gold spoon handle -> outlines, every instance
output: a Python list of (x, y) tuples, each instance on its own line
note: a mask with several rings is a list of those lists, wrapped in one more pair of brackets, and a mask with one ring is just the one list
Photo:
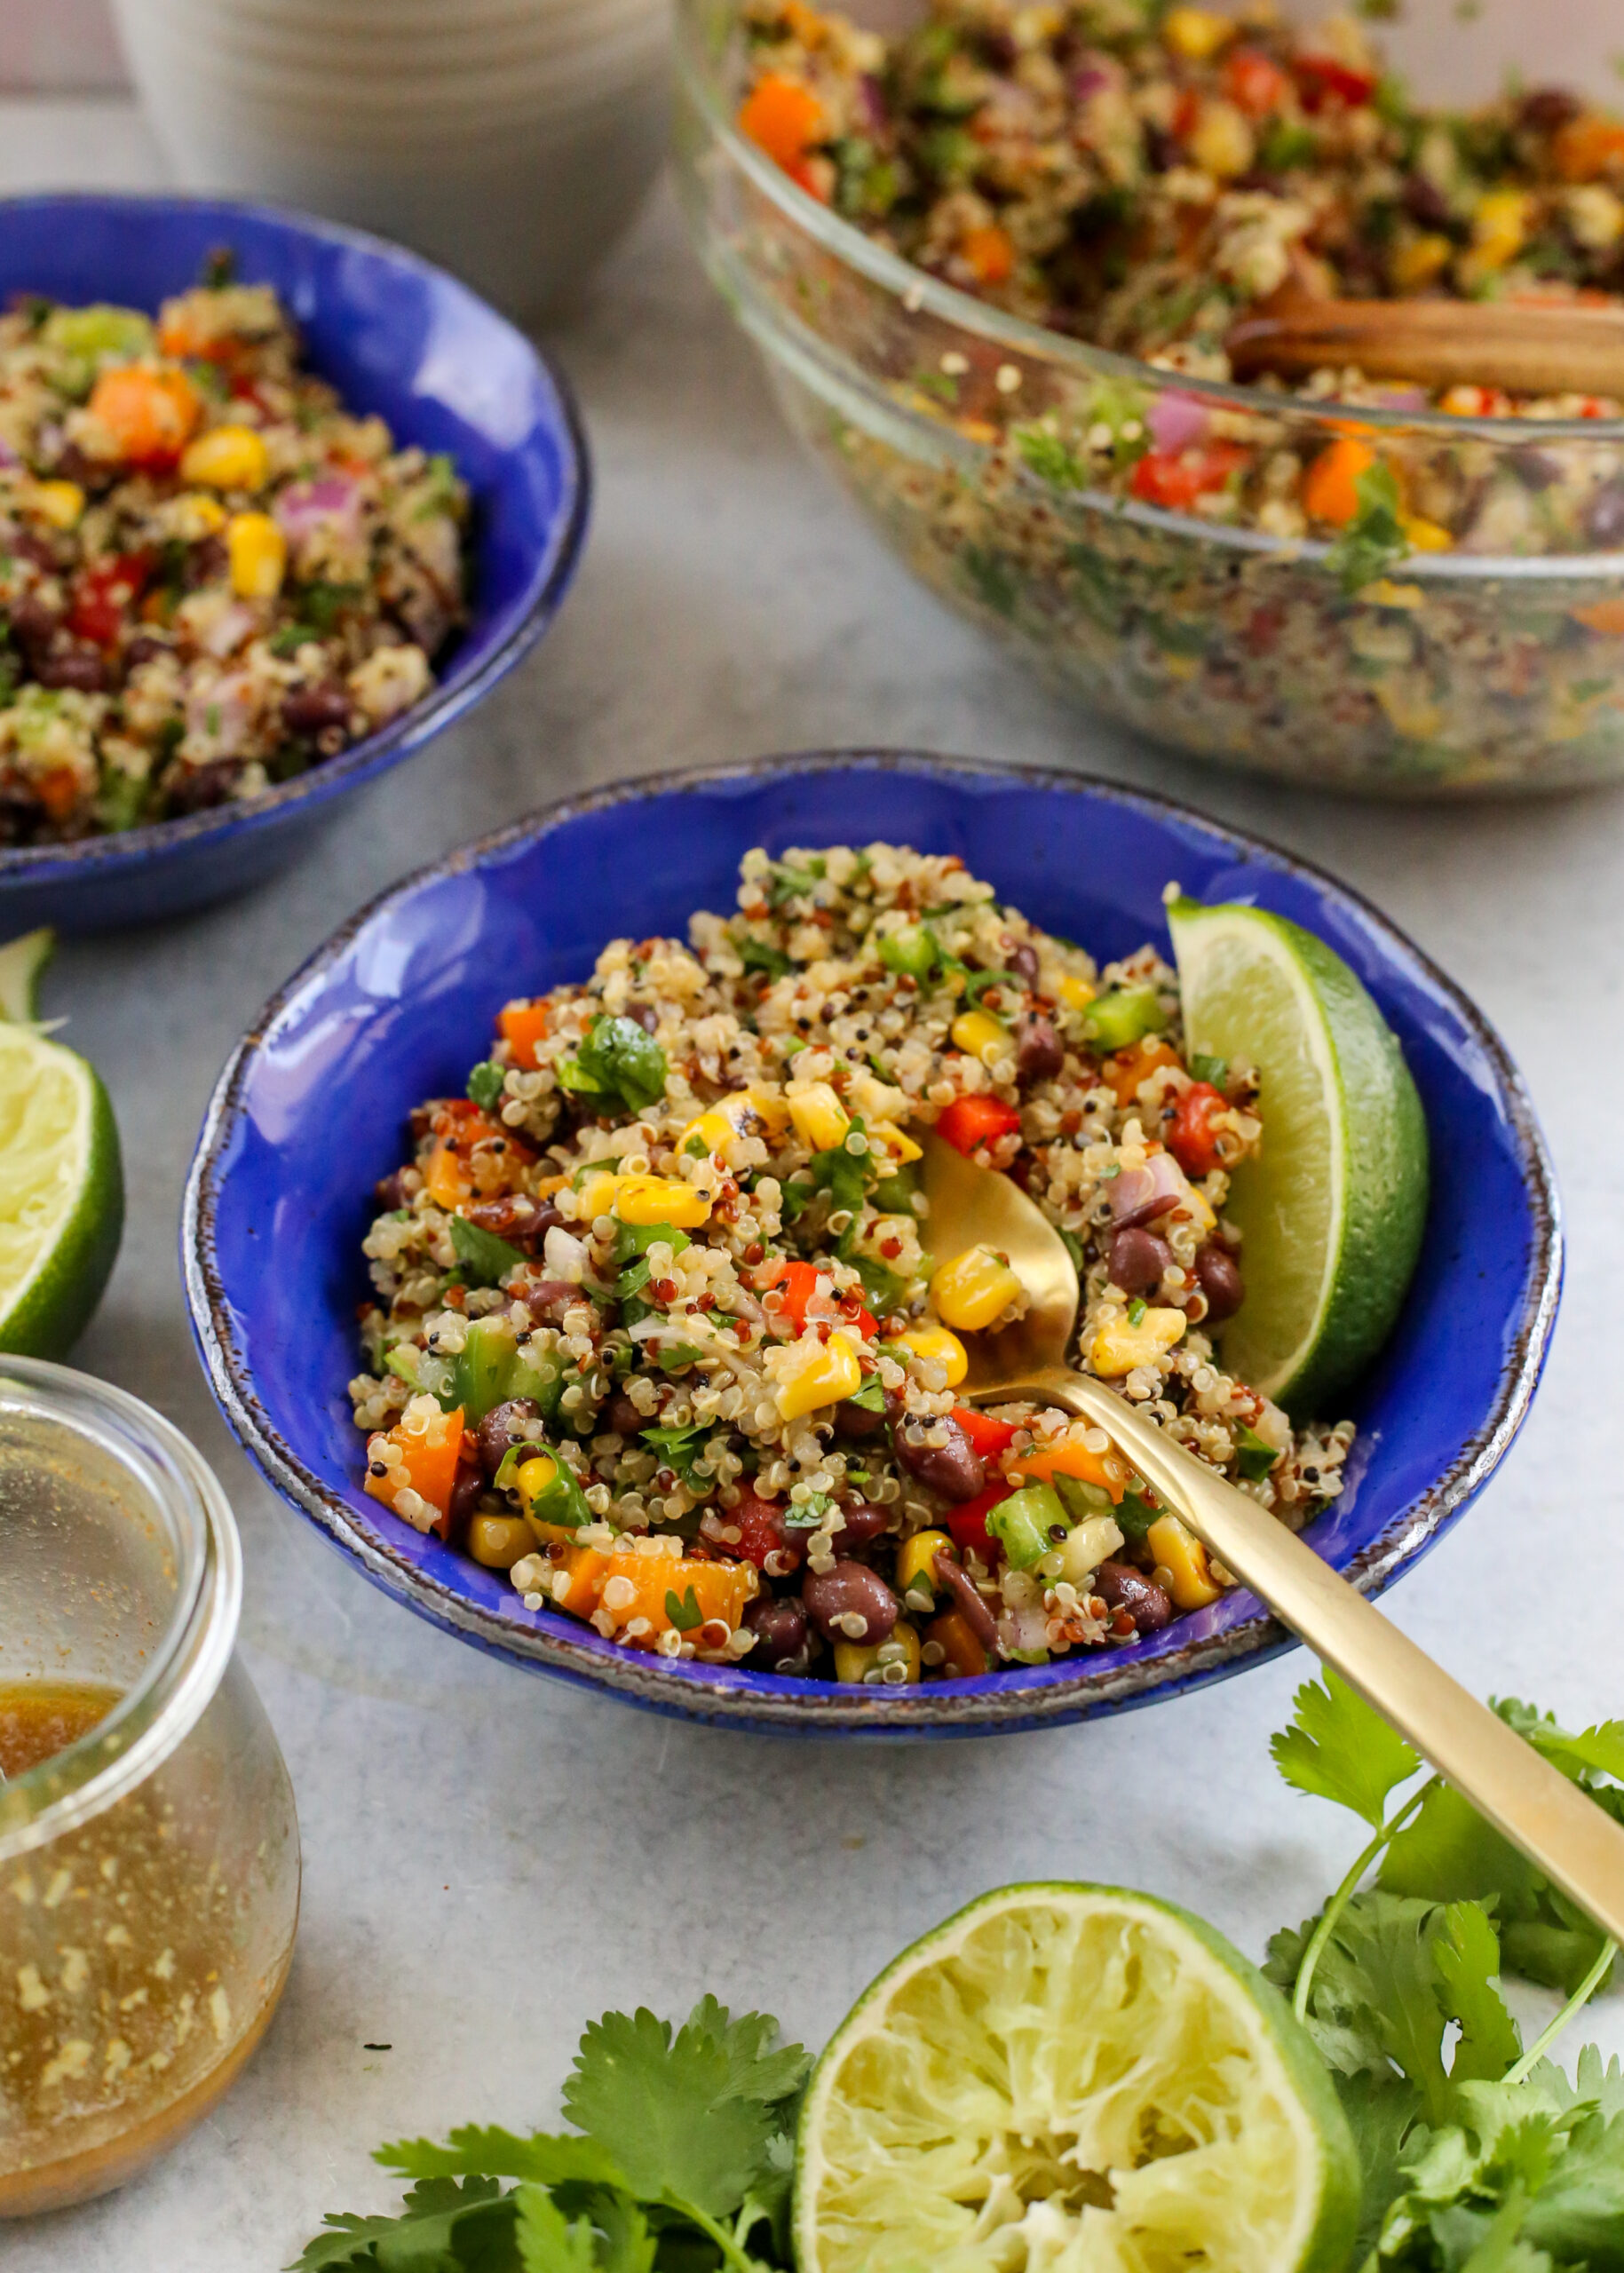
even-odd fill
[(1370, 1703), (1473, 1805), (1610, 1935), (1624, 1942), (1624, 1829), (1442, 1669), (1292, 1532), (1097, 1380), (1069, 1371), (1047, 1372), (1019, 1390), (1085, 1418), (1110, 1434), (1155, 1491), (1226, 1568), (1263, 1599), (1283, 1622)]

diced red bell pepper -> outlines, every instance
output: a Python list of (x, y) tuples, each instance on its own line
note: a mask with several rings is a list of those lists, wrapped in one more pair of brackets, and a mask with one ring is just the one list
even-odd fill
[(1213, 1085), (1198, 1081), (1183, 1094), (1166, 1132), (1167, 1148), (1188, 1175), (1200, 1179), (1222, 1165), (1222, 1155), (1212, 1123), (1214, 1113), (1227, 1110), (1227, 1101)]
[(959, 1552), (973, 1551), (985, 1564), (990, 1565), (1002, 1557), (1003, 1546), (987, 1532), (986, 1517), (993, 1509), (1012, 1494), (1016, 1487), (1001, 1477), (974, 1500), (949, 1508), (944, 1519)]
[(977, 1453), (985, 1461), (995, 1459), (1011, 1445), (1017, 1432), (1016, 1427), (977, 1409), (955, 1405), (952, 1417), (957, 1422)]
[[(785, 1262), (772, 1278), (758, 1272), (756, 1284), (760, 1287), (775, 1287), (780, 1296), (779, 1315), (788, 1320), (797, 1335), (804, 1332), (807, 1322), (807, 1306), (813, 1297), (820, 1271), (816, 1265), (804, 1261)], [(834, 1297), (838, 1317), (828, 1322), (854, 1326), (864, 1339), (872, 1339), (877, 1332), (877, 1319), (852, 1296)]]
[(1239, 108), (1254, 118), (1262, 118), (1278, 111), (1291, 89), (1288, 77), (1271, 58), (1256, 49), (1240, 46), (1225, 59), (1222, 75), (1225, 91)]
[(770, 1553), (788, 1553), (797, 1565), (803, 1558), (803, 1547), (784, 1531), (785, 1502), (764, 1499), (746, 1489), (736, 1508), (725, 1513), (724, 1522), (738, 1527), (741, 1535), (737, 1547), (728, 1547), (728, 1552), (762, 1570)]
[(1348, 67), (1332, 56), (1317, 54), (1298, 56), (1293, 67), (1303, 107), (1315, 113), (1333, 99), (1351, 109), (1370, 102), (1378, 83), (1373, 75)]
[(1216, 441), (1200, 447), (1189, 447), (1178, 453), (1151, 451), (1137, 462), (1130, 480), (1130, 490), (1138, 500), (1172, 511), (1187, 510), (1202, 495), (1221, 488), (1248, 461), (1248, 452), (1239, 445)]
[(989, 1095), (976, 1094), (959, 1097), (945, 1108), (935, 1125), (937, 1134), (966, 1156), (1019, 1129), (1020, 1115), (1016, 1107)]
[(150, 550), (141, 550), (105, 558), (85, 568), (75, 581), (68, 617), (69, 627), (76, 636), (105, 649), (115, 645), (124, 625), (132, 619), (135, 606), (151, 578), (154, 557)]

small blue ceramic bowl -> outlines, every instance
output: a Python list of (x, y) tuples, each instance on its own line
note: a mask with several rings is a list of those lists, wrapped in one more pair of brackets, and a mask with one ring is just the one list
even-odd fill
[(743, 852), (880, 839), (958, 855), (1037, 922), (1110, 958), (1167, 936), (1161, 893), (1169, 879), (1204, 901), (1252, 900), (1314, 930), (1359, 971), (1399, 1035), (1429, 1113), (1435, 1167), (1431, 1211), (1416, 1278), (1396, 1335), (1350, 1405), (1359, 1429), (1347, 1490), (1307, 1534), (1329, 1560), (1373, 1593), (1425, 1550), (1479, 1491), (1522, 1423), (1540, 1374), (1558, 1301), (1562, 1243), (1551, 1167), (1525, 1091), (1493, 1029), (1454, 986), (1368, 905), (1307, 864), (1171, 803), (1066, 773), (990, 767), (910, 754), (833, 753), (630, 782), (534, 815), (399, 884), (346, 925), (270, 1003), (219, 1079), (191, 1169), (183, 1222), (183, 1264), (200, 1351), (226, 1416), (275, 1487), (379, 1585), (436, 1623), (504, 1656), (655, 1708), (756, 1729), (964, 1734), (1055, 1723), (1173, 1693), (1278, 1652), (1289, 1639), (1243, 1591), (1126, 1647), (911, 1690), (849, 1687), (664, 1660), (619, 1648), (562, 1613), (527, 1611), (503, 1579), (412, 1530), (366, 1496), (345, 1384), (358, 1366), (354, 1322), (374, 1181), (400, 1163), (408, 1110), (424, 1096), (458, 1093), (505, 999), (588, 976), (598, 948), (614, 935), (683, 934), (693, 910), (730, 907)]
[(273, 284), (302, 328), (312, 367), (336, 386), (350, 409), (383, 416), (399, 441), (453, 455), (474, 499), (471, 615), (425, 700), (382, 731), (253, 801), (64, 846), (0, 850), (0, 937), (46, 923), (81, 931), (162, 918), (235, 893), (292, 859), (341, 800), (407, 756), (482, 697), (542, 634), (567, 588), (585, 532), (590, 487), (585, 442), (566, 388), (523, 336), (457, 281), (409, 253), (378, 240), (306, 217), (220, 201), (166, 196), (56, 195), (0, 200), (0, 303), (30, 291), (76, 304), (106, 299), (154, 312), (164, 297), (196, 283), (212, 250), (230, 249), (244, 281)]

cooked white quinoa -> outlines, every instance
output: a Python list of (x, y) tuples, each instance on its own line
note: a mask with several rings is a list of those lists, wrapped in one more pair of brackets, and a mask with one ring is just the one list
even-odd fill
[(992, 1259), (934, 1258), (908, 1131), (932, 1126), (984, 1165), (1013, 1173), (1074, 1246), (1084, 1282), (1077, 1358), (1293, 1526), (1338, 1493), (1352, 1424), (1303, 1428), (1221, 1367), (1212, 1329), (1242, 1298), (1237, 1233), (1223, 1220), (1230, 1167), (1260, 1143), (1268, 1107), (1248, 1067), (1184, 1064), (1176, 976), (1151, 947), (1099, 970), (1082, 948), (1040, 931), (955, 859), (883, 844), (747, 855), (733, 915), (696, 915), (688, 939), (611, 942), (587, 983), (510, 1004), (465, 1097), (429, 1101), (414, 1113), (412, 1158), (379, 1186), (380, 1212), (364, 1242), (376, 1300), (362, 1315), (367, 1369), (350, 1385), (357, 1425), (368, 1433), (367, 1489), (418, 1530), (436, 1530), (509, 1578), (530, 1607), (559, 1606), (628, 1645), (823, 1678), (899, 1683), (1127, 1641), (1215, 1596), (1226, 1579), (1086, 1423), (1022, 1403), (978, 1415), (955, 1405), (963, 1332), (1018, 1315), (1022, 1293)]

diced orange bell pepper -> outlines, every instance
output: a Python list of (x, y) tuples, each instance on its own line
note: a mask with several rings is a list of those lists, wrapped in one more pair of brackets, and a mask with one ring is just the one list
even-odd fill
[(1552, 154), (1557, 171), (1568, 182), (1591, 182), (1613, 169), (1624, 170), (1624, 123), (1598, 115), (1585, 115), (1566, 123), (1553, 139)]
[(1016, 256), (1015, 245), (1008, 232), (995, 222), (974, 226), (966, 232), (961, 242), (961, 253), (979, 284), (994, 285), (1006, 281), (1014, 270)]
[(1242, 47), (1233, 50), (1224, 61), (1222, 75), (1225, 93), (1237, 107), (1255, 119), (1267, 116), (1279, 109), (1292, 89), (1287, 75), (1265, 54), (1255, 48)]
[(923, 1643), (939, 1644), (943, 1651), (942, 1660), (926, 1669), (937, 1678), (970, 1678), (986, 1672), (988, 1662), (985, 1647), (962, 1611), (950, 1610), (932, 1620), (923, 1631)]
[(545, 1002), (511, 1002), (499, 1013), (498, 1028), (509, 1045), (513, 1065), (528, 1071), (536, 1065), (535, 1044), (546, 1036), (550, 1028), (550, 1012)]
[(430, 1198), (436, 1206), (448, 1212), (453, 1212), (473, 1198), (473, 1185), (462, 1159), (455, 1149), (443, 1143), (437, 1145), (430, 1157), (424, 1174), (424, 1185)]
[(1177, 1064), (1176, 1051), (1161, 1038), (1145, 1037), (1104, 1060), (1101, 1069), (1103, 1081), (1111, 1088), (1119, 1106), (1124, 1107), (1133, 1101), (1141, 1084), (1159, 1067)]
[[(554, 1603), (573, 1615), (590, 1620), (600, 1608), (614, 1620), (619, 1639), (630, 1638), (634, 1646), (651, 1647), (657, 1636), (675, 1625), (666, 1597), (670, 1595), (685, 1611), (690, 1590), (703, 1621), (725, 1621), (730, 1631), (739, 1627), (745, 1607), (759, 1589), (758, 1575), (749, 1563), (717, 1562), (571, 1546), (563, 1559), (560, 1573), (566, 1582), (560, 1596), (556, 1576)], [(647, 1630), (626, 1638), (623, 1628), (638, 1620), (647, 1620)], [(613, 1591), (613, 1601), (605, 1602), (606, 1589)]]
[(1033, 1450), (1012, 1463), (1008, 1474), (1023, 1481), (1050, 1482), (1058, 1474), (1095, 1485), (1107, 1493), (1114, 1505), (1121, 1502), (1128, 1486), (1129, 1470), (1121, 1459), (1111, 1453), (1099, 1454), (1072, 1440), (1058, 1445)]
[(1019, 1112), (1015, 1106), (983, 1092), (957, 1097), (943, 1110), (936, 1124), (936, 1134), (968, 1157), (982, 1145), (990, 1145), (1021, 1127)]
[(1301, 500), (1311, 518), (1341, 527), (1352, 520), (1359, 511), (1358, 480), (1377, 463), (1375, 453), (1362, 441), (1345, 435), (1331, 444), (1315, 458), (1303, 477)]
[(1593, 631), (1608, 636), (1624, 637), (1624, 598), (1605, 598), (1573, 608), (1570, 612), (1574, 619)]
[(825, 123), (821, 105), (810, 89), (780, 75), (769, 73), (763, 77), (741, 106), (736, 123), (740, 131), (782, 168), (790, 171), (823, 137)]
[(36, 796), (50, 816), (59, 822), (65, 822), (72, 813), (78, 801), (80, 793), (77, 777), (72, 766), (59, 766), (34, 778), (31, 785)]
[(139, 465), (162, 465), (175, 463), (202, 416), (202, 397), (181, 371), (130, 365), (105, 370), (96, 382), (88, 403), (89, 411), (111, 436), (123, 462)]
[[(464, 1414), (460, 1406), (448, 1414), (435, 1410), (404, 1418), (387, 1432), (379, 1432), (368, 1440), (368, 1469), (365, 1482), (365, 1491), (393, 1509), (399, 1482), (399, 1469), (405, 1467), (408, 1486), (436, 1511), (442, 1523), (448, 1520), (462, 1448)], [(371, 1472), (380, 1458), (386, 1460), (388, 1472), (380, 1477)]]

